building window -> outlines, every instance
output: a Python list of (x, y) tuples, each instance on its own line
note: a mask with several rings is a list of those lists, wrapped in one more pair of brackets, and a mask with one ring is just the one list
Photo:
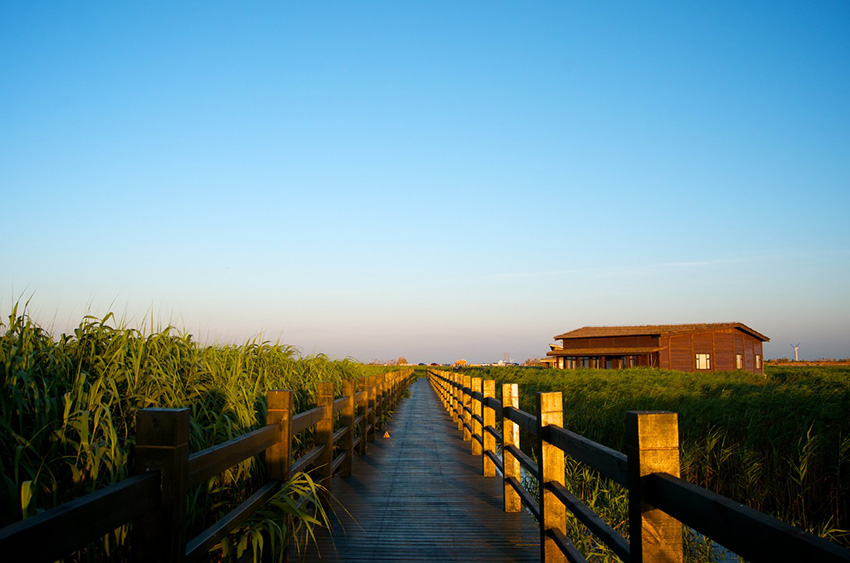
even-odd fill
[(755, 359), (756, 369), (760, 369), (762, 368), (761, 361), (761, 356), (759, 355), (755, 355)]
[(736, 354), (736, 369), (741, 370), (739, 369), (743, 369), (743, 355), (741, 354)]
[(696, 354), (696, 369), (701, 370), (706, 370), (710, 369), (710, 354)]

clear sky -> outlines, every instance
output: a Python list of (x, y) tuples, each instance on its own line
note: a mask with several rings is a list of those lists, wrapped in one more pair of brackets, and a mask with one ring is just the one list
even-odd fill
[(544, 355), (554, 335), (583, 326), (739, 321), (770, 337), (765, 357), (790, 357), (799, 341), (801, 358), (850, 357), (850, 7), (848, 2), (145, 2), (0, 2), (0, 306), (7, 316), (15, 300), (30, 299), (30, 315), (56, 334), (76, 325), (86, 312), (100, 316), (111, 310), (135, 327), (149, 318), (176, 325), (204, 341), (241, 342), (258, 335), (315, 353), (366, 360), (405, 357), (412, 362), (486, 361)]

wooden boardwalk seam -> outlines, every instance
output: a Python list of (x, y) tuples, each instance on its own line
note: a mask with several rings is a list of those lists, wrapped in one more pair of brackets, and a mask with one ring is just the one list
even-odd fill
[(481, 456), (471, 456), (469, 443), (463, 441), (427, 380), (423, 378), (410, 385), (411, 397), (400, 402), (386, 429), (390, 437), (385, 439), (383, 429), (370, 444), (367, 456), (356, 458), (354, 476), (333, 479), (332, 492), (352, 517), (337, 508), (332, 537), (324, 530), (317, 534), (318, 546), (310, 546), (302, 555), (292, 551), (292, 560), (333, 562), (412, 561), (540, 561), (539, 526), (527, 512), (507, 513), (502, 511), (502, 477), (486, 478), (481, 475)]

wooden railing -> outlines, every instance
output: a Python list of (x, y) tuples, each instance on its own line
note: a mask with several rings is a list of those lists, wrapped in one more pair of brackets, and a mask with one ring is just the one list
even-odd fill
[[(465, 440), (471, 442), (471, 454), (482, 455), (482, 475), (494, 477), (496, 468), (502, 473), (504, 484), (504, 511), (519, 512), (523, 506), (540, 522), (542, 561), (584, 562), (585, 558), (566, 536), (566, 509), (622, 560), (629, 563), (656, 562), (681, 562), (683, 558), (682, 524), (686, 525), (752, 562), (850, 562), (850, 551), (679, 478), (678, 414), (670, 412), (626, 412), (626, 453), (621, 453), (563, 428), (562, 396), (560, 392), (537, 394), (538, 417), (520, 410), (517, 384), (502, 384), (502, 401), (496, 399), (495, 381), (430, 369), (429, 379)], [(628, 489), (629, 541), (565, 488), (565, 453)], [(536, 463), (520, 449), (520, 429), (535, 437)], [(537, 480), (539, 501), (521, 485), (521, 467)], [(501, 433), (497, 430), (496, 417), (501, 417)]]
[[(363, 456), (381, 421), (400, 397), (412, 378), (413, 371), (409, 369), (363, 379), (343, 382), (342, 398), (334, 400), (334, 383), (319, 383), (317, 393), (317, 406), (305, 412), (294, 414), (294, 392), (289, 390), (271, 391), (267, 398), (267, 425), (237, 438), (193, 454), (188, 453), (189, 409), (146, 409), (138, 411), (136, 419), (136, 476), (0, 529), (0, 552), (3, 561), (55, 561), (84, 547), (90, 542), (131, 521), (131, 554), (134, 561), (174, 562), (197, 559), (208, 551), (276, 493), (291, 474), (313, 468), (312, 477), (329, 490), (333, 474), (349, 475), (353, 471), (354, 451)], [(185, 538), (187, 490), (260, 452), (264, 452), (270, 479), (252, 495), (219, 521), (187, 543)], [(293, 461), (292, 445), (294, 435), (315, 427), (315, 446)], [(339, 430), (333, 431), (334, 417), (340, 413)]]

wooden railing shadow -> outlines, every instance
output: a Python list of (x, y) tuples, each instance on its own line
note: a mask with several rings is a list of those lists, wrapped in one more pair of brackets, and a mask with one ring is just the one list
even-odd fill
[[(188, 450), (190, 409), (141, 409), (136, 416), (136, 476), (0, 529), (0, 551), (3, 561), (56, 561), (83, 548), (96, 539), (132, 521), (130, 553), (133, 561), (175, 562), (198, 559), (277, 493), (290, 475), (313, 468), (310, 475), (328, 491), (334, 474), (350, 475), (354, 467), (355, 452), (363, 457), (381, 422), (399, 400), (412, 378), (414, 370), (408, 369), (362, 379), (343, 383), (342, 397), (334, 400), (334, 383), (319, 383), (316, 408), (295, 414), (292, 390), (273, 391), (268, 394), (266, 426), (191, 455)], [(185, 539), (187, 491), (251, 457), (264, 452), (269, 478), (261, 487), (229, 513), (190, 541)], [(293, 437), (311, 429), (315, 429), (315, 445), (293, 461)], [(334, 431), (334, 415), (339, 415), (338, 429)]]
[[(850, 562), (849, 550), (681, 479), (679, 473), (678, 418), (676, 412), (626, 412), (626, 453), (621, 453), (563, 428), (562, 393), (537, 393), (538, 416), (519, 410), (518, 384), (502, 384), (502, 401), (496, 399), (495, 381), (437, 370), (428, 370), (429, 378), (465, 441), (471, 442), (471, 454), (482, 456), (482, 475), (492, 477), (501, 471), (504, 483), (503, 505), (505, 512), (519, 512), (525, 507), (539, 522), (541, 533), (541, 560), (548, 562), (570, 561), (574, 563), (587, 561), (566, 535), (566, 513), (567, 509), (625, 563), (681, 562), (683, 558), (682, 524), (686, 525), (752, 562)], [(565, 454), (628, 489), (629, 541), (615, 530), (565, 487)], [(520, 429), (535, 438), (536, 463), (520, 449)], [(539, 502), (521, 483), (521, 467), (537, 480)], [(497, 429), (496, 416), (501, 417), (501, 434)]]

